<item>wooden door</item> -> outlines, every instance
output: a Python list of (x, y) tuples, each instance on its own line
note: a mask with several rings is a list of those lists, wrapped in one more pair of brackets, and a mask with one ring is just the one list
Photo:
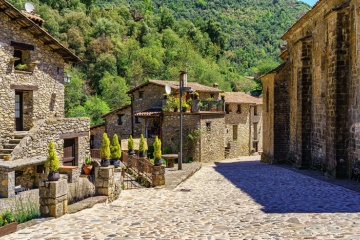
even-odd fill
[(23, 96), (22, 92), (15, 92), (15, 130), (18, 131), (23, 131)]
[(76, 143), (75, 139), (64, 139), (64, 149), (63, 165), (66, 166), (76, 166), (76, 154), (75, 149), (76, 151), (75, 144)]

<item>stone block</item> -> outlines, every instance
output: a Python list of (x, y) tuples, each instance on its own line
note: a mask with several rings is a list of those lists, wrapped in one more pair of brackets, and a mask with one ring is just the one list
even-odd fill
[(110, 187), (106, 188), (96, 188), (96, 193), (97, 195), (101, 195), (110, 196), (112, 193), (112, 188), (108, 188)]
[(52, 182), (49, 182), (49, 198), (57, 198), (64, 195), (67, 195), (67, 190), (68, 192), (67, 185), (67, 181), (62, 179), (61, 180)]
[(60, 217), (65, 214), (64, 212), (64, 208), (63, 203), (57, 203), (59, 204), (51, 205), (50, 204), (49, 210), (49, 214), (54, 217), (56, 218)]
[(98, 187), (103, 187), (104, 181), (104, 180), (97, 178), (95, 180), (95, 186)]

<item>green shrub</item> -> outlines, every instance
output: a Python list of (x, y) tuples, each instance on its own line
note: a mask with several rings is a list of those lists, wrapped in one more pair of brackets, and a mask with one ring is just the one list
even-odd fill
[(60, 167), (60, 163), (55, 150), (54, 147), (54, 143), (51, 141), (50, 140), (48, 147), (48, 155), (47, 159), (45, 163), (45, 167), (47, 172), (53, 172), (58, 171), (59, 167)]
[(146, 144), (145, 139), (142, 133), (141, 136), (139, 146), (139, 152), (144, 152), (148, 149), (146, 149)]
[(15, 221), (14, 217), (11, 211), (7, 211), (3, 213), (2, 216), (3, 221), (3, 225), (6, 225), (10, 223)]
[(103, 159), (109, 159), (110, 157), (110, 141), (107, 134), (105, 133), (104, 132), (101, 145), (100, 150), (100, 158)]
[(114, 134), (113, 137), (112, 142), (110, 147), (111, 155), (111, 159), (120, 159), (121, 155), (121, 147), (119, 143), (117, 134)]
[(91, 165), (93, 161), (92, 161), (91, 157), (86, 157), (85, 160), (85, 165)]
[(128, 139), (128, 150), (134, 150), (134, 141), (132, 137), (132, 135), (130, 135)]
[(172, 154), (172, 150), (171, 146), (166, 146), (164, 150), (164, 154)]
[(148, 149), (147, 154), (149, 159), (150, 159), (154, 158), (154, 154), (153, 156), (154, 150), (154, 146), (148, 146)]
[(161, 149), (161, 142), (159, 138), (157, 137), (159, 136), (156, 136), (154, 144), (154, 158), (157, 159), (161, 159), (162, 154)]

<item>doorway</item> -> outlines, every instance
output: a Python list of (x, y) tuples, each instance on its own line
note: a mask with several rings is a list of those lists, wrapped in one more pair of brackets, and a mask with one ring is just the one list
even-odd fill
[(63, 165), (66, 166), (77, 166), (77, 162), (76, 145), (76, 139), (74, 138), (72, 139), (64, 139), (64, 143), (63, 154), (64, 154), (63, 161)]
[(23, 93), (21, 92), (17, 92), (16, 90), (15, 95), (15, 130), (18, 131), (23, 131)]

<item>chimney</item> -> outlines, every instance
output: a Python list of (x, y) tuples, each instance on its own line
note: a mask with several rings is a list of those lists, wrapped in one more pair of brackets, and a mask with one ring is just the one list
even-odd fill
[(183, 87), (187, 87), (187, 72), (185, 71), (181, 71), (180, 74), (180, 80), (182, 83)]
[(213, 87), (218, 89), (219, 87), (217, 83), (215, 83), (214, 82)]

